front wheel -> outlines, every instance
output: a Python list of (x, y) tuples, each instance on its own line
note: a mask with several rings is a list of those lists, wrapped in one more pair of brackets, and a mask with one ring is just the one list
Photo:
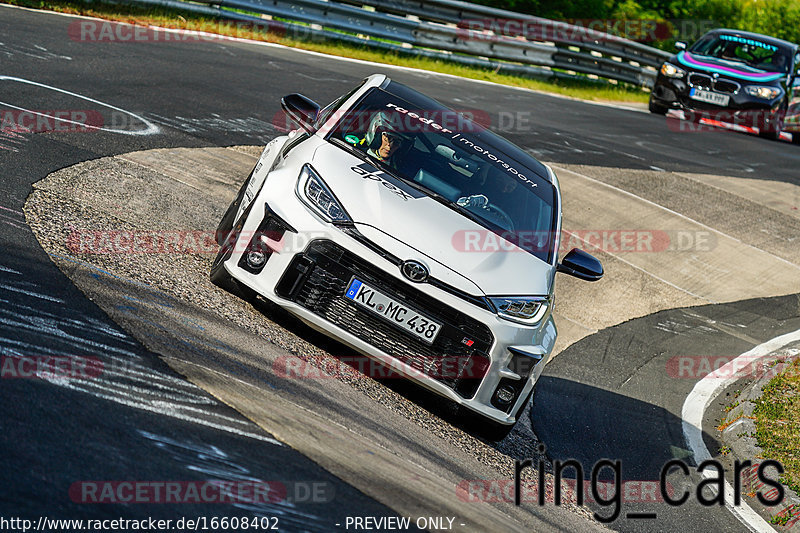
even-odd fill
[[(784, 112), (777, 112), (772, 121), (772, 125), (759, 128), (758, 136), (771, 140), (776, 141), (780, 140), (780, 137), (783, 130), (783, 120)], [(793, 137), (793, 143), (794, 141), (794, 135)]]
[(654, 99), (651, 94), (649, 101), (648, 108), (650, 112), (654, 114), (665, 115), (669, 108), (658, 103)]
[(229, 273), (223, 264), (229, 259), (232, 254), (242, 228), (244, 220), (249, 212), (249, 207), (241, 218), (240, 222), (226, 234), (222, 238), (220, 248), (210, 268), (209, 278), (212, 283), (226, 291), (236, 295), (249, 302), (254, 301), (257, 295), (255, 291), (235, 280)]
[(232, 233), (229, 233), (226, 239), (222, 244), (211, 266), (209, 277), (214, 284), (226, 290), (233, 284), (233, 279), (224, 266), (224, 262), (230, 257), (233, 249), (233, 244), (229, 241)]
[(468, 430), (475, 435), (491, 442), (499, 442), (506, 438), (516, 426), (530, 401), (533, 394), (533, 389), (532, 389), (516, 412), (514, 423), (509, 425), (498, 423), (474, 412), (467, 408), (459, 406), (458, 411), (459, 418), (463, 420)]
[(235, 221), (236, 215), (243, 199), (248, 185), (255, 171), (255, 166), (248, 177), (244, 182), (237, 195), (231, 203), (222, 218), (219, 224), (215, 235), (215, 239), (218, 244), (222, 245), (224, 239), (231, 233)]
[(758, 134), (760, 137), (774, 141), (780, 140), (781, 132), (782, 131), (779, 127), (777, 128), (764, 129), (762, 130), (760, 129)]

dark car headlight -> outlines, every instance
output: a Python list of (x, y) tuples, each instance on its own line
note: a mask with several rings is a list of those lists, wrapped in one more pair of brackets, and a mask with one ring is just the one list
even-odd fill
[(766, 86), (750, 85), (744, 87), (745, 92), (749, 95), (758, 98), (767, 100), (771, 100), (779, 96), (783, 91), (779, 88)]
[(670, 63), (666, 62), (661, 66), (660, 72), (665, 76), (669, 78), (682, 78), (686, 75), (686, 71)]
[(546, 314), (550, 304), (549, 298), (536, 296), (534, 297), (490, 297), (489, 299), (497, 310), (498, 316), (507, 320), (528, 325), (534, 325), (540, 322)]
[(349, 216), (324, 181), (310, 165), (306, 164), (302, 169), (297, 184), (297, 194), (303, 201), (324, 219), (329, 222), (339, 223), (352, 221)]

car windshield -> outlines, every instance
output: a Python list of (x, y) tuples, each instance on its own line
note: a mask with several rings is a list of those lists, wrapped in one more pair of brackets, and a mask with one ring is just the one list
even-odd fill
[(756, 39), (726, 34), (706, 35), (691, 47), (690, 53), (722, 59), (742, 62), (752, 67), (765, 71), (785, 73), (789, 72), (791, 57), (790, 52), (776, 45)]
[[(540, 163), (513, 145), (462, 115), (421, 96), (416, 104), (374, 87), (355, 107), (344, 114), (329, 135), (328, 140), (355, 153), (496, 234), (528, 251), (544, 261), (551, 262), (553, 251), (556, 197), (553, 185), (540, 175), (547, 171)], [(410, 93), (410, 89), (400, 86), (405, 91)]]

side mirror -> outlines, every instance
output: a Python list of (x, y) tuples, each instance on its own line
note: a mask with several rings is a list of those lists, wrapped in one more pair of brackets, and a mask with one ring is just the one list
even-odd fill
[(586, 281), (596, 281), (602, 278), (604, 272), (603, 267), (600, 261), (585, 251), (575, 248), (568, 253), (557, 266), (557, 271), (565, 273)]
[(310, 133), (315, 131), (315, 124), (320, 112), (320, 106), (316, 103), (303, 95), (294, 93), (286, 96), (281, 99), (281, 107), (294, 122)]
[(687, 43), (682, 41), (677, 41), (675, 44), (675, 49), (678, 50), (686, 50), (687, 48)]

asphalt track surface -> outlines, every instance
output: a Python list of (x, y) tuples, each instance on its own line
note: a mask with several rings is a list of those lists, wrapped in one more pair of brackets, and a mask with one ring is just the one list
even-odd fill
[[(70, 39), (67, 27), (77, 19), (0, 7), (0, 76), (24, 79), (90, 97), (128, 111), (125, 129), (141, 130), (144, 125), (129, 113), (143, 117), (160, 128), (156, 135), (130, 135), (116, 132), (21, 134), (0, 137), (0, 240), (3, 252), (0, 262), (0, 345), (4, 355), (63, 354), (94, 349), (134, 355), (155, 375), (173, 376), (168, 368), (131, 339), (61, 274), (37, 243), (20, 213), (33, 184), (56, 170), (90, 159), (153, 148), (262, 144), (277, 134), (272, 124), (281, 95), (299, 91), (318, 101), (329, 101), (381, 67), (336, 60), (279, 48), (229, 42), (90, 43)], [(257, 512), (282, 516), (299, 529), (324, 530), (356, 508), (359, 515), (388, 516), (394, 511), (342, 483), (306, 458), (279, 443), (229, 408), (186, 384), (187, 397), (202, 398), (208, 408), (193, 421), (62, 390), (41, 380), (3, 380), (0, 397), (5, 408), (2, 420), (3, 475), (0, 502), (3, 516), (75, 515), (112, 518), (120, 515), (174, 517), (174, 510), (160, 506), (84, 506), (65, 498), (66, 488), (77, 480), (128, 479), (133, 471), (142, 479), (202, 479), (239, 473), (245, 479), (323, 480), (335, 487), (336, 497), (329, 505), (264, 507)], [(698, 353), (739, 354), (754, 344), (800, 328), (796, 296), (664, 311), (607, 329), (574, 344), (551, 363), (537, 388), (532, 424), (553, 459), (577, 458), (586, 466), (606, 457), (621, 458), (626, 479), (657, 480), (660, 466), (684, 446), (679, 417), (681, 405), (694, 383), (691, 379), (663, 382), (664, 367), (669, 357)], [(424, 73), (391, 70), (390, 75), (458, 109), (485, 109), (497, 125), (521, 110), (527, 120), (502, 133), (547, 161), (568, 165), (594, 165), (626, 169), (708, 173), (797, 184), (800, 148), (740, 134), (688, 134), (677, 131), (662, 117), (488, 85), (475, 85)], [(625, 512), (658, 512), (657, 520), (621, 519), (609, 527), (626, 531), (680, 530), (742, 531), (744, 526), (725, 510), (690, 505), (681, 509), (632, 504)], [(81, 109), (70, 95), (18, 81), (0, 78), (0, 107), (11, 105), (38, 110)], [(711, 322), (746, 326), (746, 337), (706, 326)], [(208, 506), (181, 507), (182, 515), (208, 515)]]

